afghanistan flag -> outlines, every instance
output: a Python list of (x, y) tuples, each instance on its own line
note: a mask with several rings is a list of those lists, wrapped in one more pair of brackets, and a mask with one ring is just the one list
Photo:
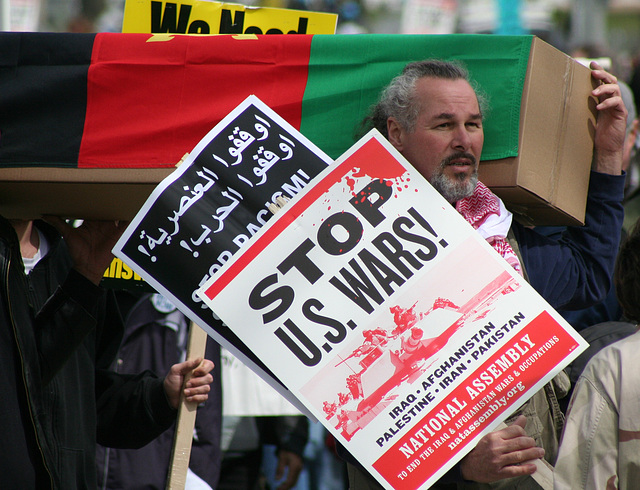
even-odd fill
[(123, 168), (173, 167), (215, 125), (250, 94), (254, 94), (334, 159), (354, 144), (354, 133), (381, 90), (408, 62), (428, 58), (462, 60), (490, 102), (491, 109), (486, 118), (483, 160), (517, 157), (520, 107), (532, 36), (436, 35), (239, 35), (199, 36), (104, 33), (100, 34), (0, 33), (0, 166), (38, 167)]

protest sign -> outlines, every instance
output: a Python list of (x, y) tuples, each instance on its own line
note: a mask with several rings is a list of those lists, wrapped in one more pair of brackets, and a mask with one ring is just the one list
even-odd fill
[(407, 0), (403, 3), (400, 24), (400, 32), (404, 34), (440, 34), (444, 35), (456, 32), (457, 16), (457, 12), (458, 6), (456, 0)]
[(165, 2), (149, 0), (127, 0), (125, 6), (122, 33), (145, 33), (216, 34), (334, 34), (337, 23), (337, 14), (289, 9), (244, 6), (239, 4), (196, 0), (182, 0), (174, 2)]
[(193, 150), (178, 169), (161, 182), (149, 197), (114, 248), (114, 254), (216, 340), (275, 385), (274, 377), (240, 340), (218, 320), (196, 295), (197, 289), (203, 284), (272, 217), (268, 207), (278, 197), (291, 198), (332, 161), (325, 154), (254, 96), (250, 96), (210, 131)]
[(482, 436), (493, 429), (586, 347), (584, 341), (378, 132), (372, 131), (334, 164), (320, 174), (253, 237), (251, 242), (204, 284), (197, 293), (295, 396), (387, 489), (426, 489), (472, 448)]

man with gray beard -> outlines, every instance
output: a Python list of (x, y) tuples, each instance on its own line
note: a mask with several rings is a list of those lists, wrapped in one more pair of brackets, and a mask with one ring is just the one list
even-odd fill
[[(567, 310), (584, 308), (601, 300), (609, 290), (623, 217), (622, 202), (625, 178), (621, 168), (627, 114), (616, 78), (596, 64), (592, 64), (592, 78), (600, 84), (591, 92), (597, 100), (598, 115), (585, 221), (584, 227), (569, 227), (559, 240), (551, 239), (517, 223), (499, 198), (478, 180), (477, 173), (484, 140), (483, 119), (486, 103), (463, 67), (456, 63), (432, 60), (409, 63), (384, 91), (364, 125), (377, 128), (390, 142), (477, 231), (555, 308)], [(471, 452), (432, 488), (540, 488), (530, 476), (537, 470), (532, 461), (543, 457), (552, 465), (555, 461), (563, 417), (556, 400), (568, 386), (561, 387), (561, 380), (557, 378), (537, 393), (507, 421), (509, 427), (485, 435)], [(349, 463), (350, 490), (382, 488), (350, 455), (344, 454)]]

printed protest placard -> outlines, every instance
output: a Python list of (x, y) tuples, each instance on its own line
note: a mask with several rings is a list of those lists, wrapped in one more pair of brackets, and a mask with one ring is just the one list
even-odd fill
[(337, 23), (337, 14), (278, 8), (245, 6), (240, 4), (200, 0), (181, 0), (174, 2), (165, 2), (150, 0), (126, 0), (122, 32), (129, 33), (147, 33), (214, 34), (334, 34)]
[(318, 148), (254, 96), (250, 96), (210, 131), (198, 144), (178, 169), (156, 187), (114, 248), (114, 254), (216, 340), (254, 369), (266, 376), (266, 380), (278, 386), (262, 362), (203, 304), (195, 292), (260, 229), (272, 215), (267, 207), (279, 197), (290, 199), (332, 161)]
[(198, 294), (330, 432), (388, 489), (426, 489), (473, 447), (480, 437), (491, 430), (585, 348), (585, 342), (467, 222), (374, 130), (301, 192), (229, 262), (199, 290)]

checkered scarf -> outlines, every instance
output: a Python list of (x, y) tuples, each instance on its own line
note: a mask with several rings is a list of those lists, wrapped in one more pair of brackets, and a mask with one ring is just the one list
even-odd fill
[(504, 206), (501, 200), (479, 181), (472, 195), (456, 202), (456, 209), (487, 241), (518, 273), (522, 275), (520, 261), (508, 241), (506, 237), (512, 222), (512, 215)]

